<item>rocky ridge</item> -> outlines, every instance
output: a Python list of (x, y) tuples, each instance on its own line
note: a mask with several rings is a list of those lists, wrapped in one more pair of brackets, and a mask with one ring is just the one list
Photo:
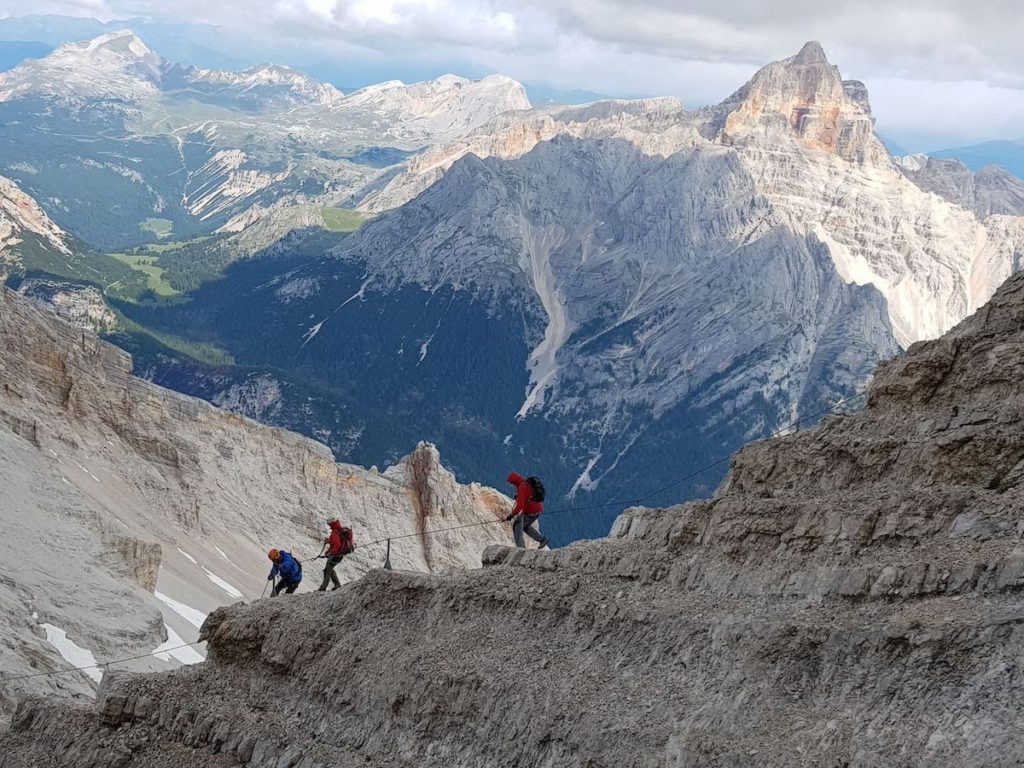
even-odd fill
[(916, 154), (895, 159), (901, 171), (920, 187), (964, 208), (974, 211), (981, 221), (992, 215), (1024, 216), (1024, 182), (1005, 169), (994, 165), (985, 166), (973, 172), (960, 160), (939, 158), (921, 154)]
[(12, 180), (0, 176), (0, 259), (7, 261), (18, 258), (16, 251), (18, 247), (28, 245), (27, 241), (32, 241), (56, 253), (69, 255), (68, 236), (56, 225), (30, 196), (25, 194)]
[[(459, 158), (471, 154), (511, 159), (529, 153), (537, 143), (560, 135), (581, 138), (621, 138), (649, 154), (664, 157), (694, 148), (713, 152), (723, 145), (735, 153), (761, 193), (771, 202), (771, 220), (799, 234), (812, 234), (825, 242), (838, 271), (847, 282), (874, 285), (886, 298), (894, 331), (901, 345), (940, 335), (984, 303), (1003, 279), (1018, 268), (1024, 248), (1024, 225), (1015, 185), (999, 181), (1000, 192), (981, 192), (980, 202), (972, 195), (929, 195), (934, 187), (919, 175), (905, 174), (874, 133), (867, 88), (860, 81), (844, 80), (818, 43), (810, 42), (794, 56), (766, 65), (745, 85), (719, 105), (688, 112), (672, 100), (616, 102), (502, 115), (460, 140), (408, 159), (404, 171), (379, 189), (373, 188), (360, 205), (370, 212), (398, 208), (438, 180)], [(996, 182), (980, 180), (981, 189), (992, 189)]]
[(914, 344), (905, 355), (879, 367), (862, 413), (826, 419), (817, 429), (750, 445), (734, 456), (727, 479), (712, 499), (664, 509), (630, 508), (618, 519), (609, 539), (576, 544), (554, 552), (526, 552), (496, 545), (486, 551), (484, 571), (442, 575), (375, 571), (328, 598), (330, 610), (312, 596), (221, 609), (201, 629), (212, 650), (207, 664), (163, 675), (113, 675), (94, 709), (34, 701), (22, 703), (0, 750), (0, 765), (89, 768), (253, 766), (613, 765), (620, 766), (870, 765), (1009, 765), (1023, 749), (1014, 682), (1022, 672), (1024, 555), (1020, 509), (1024, 498), (1024, 402), (1018, 384), (1024, 368), (1024, 276), (1014, 276), (981, 310), (941, 339)]
[[(0, 480), (4, 490), (0, 516), (5, 533), (0, 555), (6, 563), (19, 563), (15, 573), (0, 578), (0, 615), (5, 631), (0, 647), (3, 672), (7, 676), (66, 669), (67, 644), (53, 640), (55, 628), (100, 663), (190, 641), (206, 613), (236, 599), (257, 597), (266, 584), (266, 548), (277, 545), (309, 559), (319, 552), (327, 517), (338, 515), (354, 528), (362, 548), (344, 562), (339, 574), (347, 580), (383, 563), (385, 549), (370, 543), (391, 535), (412, 534), (394, 545), (390, 557), (396, 567), (418, 570), (477, 567), (485, 543), (508, 539), (507, 527), (484, 525), (428, 537), (426, 530), (502, 519), (509, 500), (494, 490), (457, 484), (432, 445), (422, 444), (407, 458), (382, 472), (336, 463), (327, 447), (286, 431), (268, 428), (131, 376), (131, 357), (85, 330), (66, 324), (8, 289), (0, 289)], [(8, 710), (17, 694), (40, 690), (89, 696), (95, 685), (88, 676), (73, 673), (0, 684), (0, 703)], [(136, 661), (135, 668), (152, 669), (203, 658), (192, 650)], [(309, 564), (303, 590), (316, 587), (318, 564)]]

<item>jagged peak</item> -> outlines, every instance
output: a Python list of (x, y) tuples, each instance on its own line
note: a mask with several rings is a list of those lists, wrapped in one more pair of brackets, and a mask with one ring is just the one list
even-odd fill
[(848, 159), (881, 161), (886, 153), (874, 134), (867, 87), (858, 80), (843, 80), (838, 67), (830, 63), (820, 43), (812, 41), (805, 44), (796, 55), (770, 63), (758, 70), (746, 84), (714, 110), (709, 132), (728, 143), (744, 135), (751, 136), (766, 128), (786, 131), (813, 148), (829, 151)]
[(796, 65), (831, 65), (822, 46), (818, 41), (809, 41), (803, 45), (799, 52), (788, 61)]

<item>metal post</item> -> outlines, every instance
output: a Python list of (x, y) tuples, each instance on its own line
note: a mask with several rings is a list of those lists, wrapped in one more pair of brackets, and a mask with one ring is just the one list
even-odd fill
[(383, 566), (384, 570), (392, 571), (392, 567), (390, 559), (391, 540), (388, 538), (387, 543), (386, 556), (385, 561)]

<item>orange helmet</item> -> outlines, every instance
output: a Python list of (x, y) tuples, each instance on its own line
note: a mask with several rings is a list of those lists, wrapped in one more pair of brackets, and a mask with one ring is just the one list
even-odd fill
[(274, 561), (278, 560), (280, 555), (279, 550), (273, 548), (268, 551), (268, 556), (270, 560)]

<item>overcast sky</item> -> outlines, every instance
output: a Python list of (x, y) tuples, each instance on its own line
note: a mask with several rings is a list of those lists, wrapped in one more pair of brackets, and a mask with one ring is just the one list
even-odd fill
[(270, 59), (299, 66), (329, 62), (332, 79), (340, 86), (365, 84), (366, 77), (430, 78), (448, 70), (474, 75), (497, 71), (533, 84), (619, 95), (677, 95), (692, 106), (719, 100), (740, 86), (760, 64), (795, 53), (804, 41), (817, 38), (846, 77), (866, 81), (882, 133), (916, 149), (1024, 136), (1024, 13), (1021, 0), (433, 0), (31, 0), (0, 0), (0, 15), (17, 16), (27, 11), (94, 17), (107, 21), (140, 16), (195, 25), (217, 25), (217, 35), (196, 28), (197, 43), (220, 45), (233, 57), (252, 62)]

